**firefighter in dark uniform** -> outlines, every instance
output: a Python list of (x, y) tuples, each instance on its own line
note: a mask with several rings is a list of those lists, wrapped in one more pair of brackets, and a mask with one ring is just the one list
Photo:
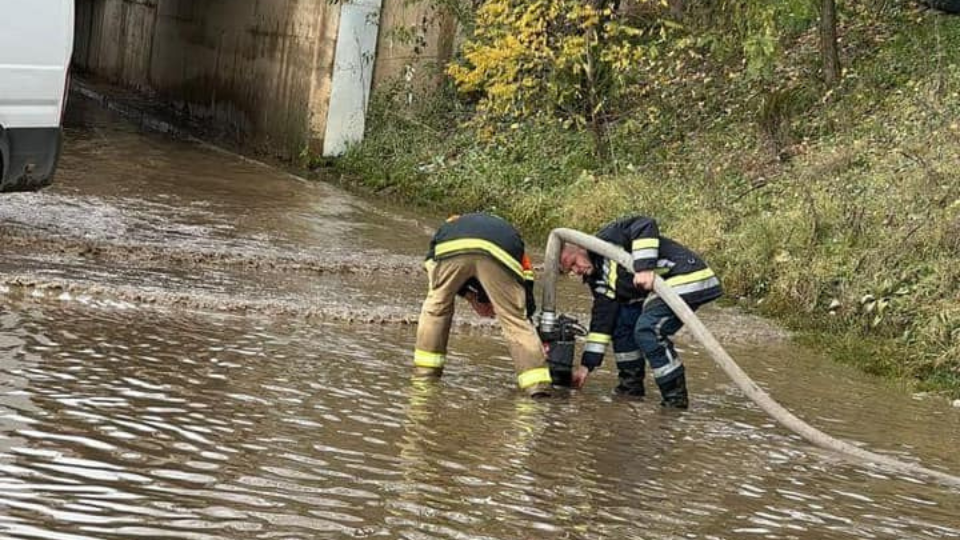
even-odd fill
[(450, 217), (439, 229), (431, 241), (425, 264), (428, 273), (429, 291), (423, 305), (419, 321), (414, 359), (416, 373), (425, 376), (440, 376), (446, 361), (447, 348), (456, 295), (464, 297), (482, 317), (497, 316), (517, 370), (519, 387), (533, 397), (550, 395), (551, 380), (542, 345), (534, 326), (529, 320), (536, 308), (533, 293), (533, 270), (522, 239), (513, 226), (499, 217), (481, 213)]
[(644, 396), (644, 358), (649, 363), (665, 407), (686, 409), (688, 405), (685, 370), (670, 339), (684, 324), (664, 302), (652, 293), (654, 276), (659, 275), (693, 310), (723, 295), (720, 281), (699, 255), (671, 239), (661, 236), (656, 221), (645, 216), (631, 216), (608, 224), (597, 233), (597, 237), (624, 249), (633, 255), (633, 268), (626, 269), (612, 261), (572, 244), (565, 244), (561, 253), (561, 271), (578, 274), (590, 288), (594, 297), (589, 332), (575, 380), (575, 386), (582, 386), (588, 374), (601, 365), (607, 345), (612, 343), (619, 374), (619, 383), (615, 390), (617, 394), (638, 397)]

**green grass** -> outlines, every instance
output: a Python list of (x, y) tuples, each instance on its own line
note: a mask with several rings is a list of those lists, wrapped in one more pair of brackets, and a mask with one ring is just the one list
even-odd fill
[(347, 184), (448, 212), (490, 210), (515, 222), (529, 238), (542, 238), (552, 227), (565, 226), (590, 231), (619, 215), (636, 212), (656, 217), (669, 235), (702, 252), (722, 276), (729, 299), (785, 322), (840, 360), (926, 390), (941, 390), (960, 397), (960, 172), (960, 18), (903, 9), (868, 22), (851, 22), (843, 27), (845, 76), (841, 85), (829, 93), (816, 81), (816, 40), (800, 32), (788, 43), (773, 80), (750, 80), (736, 63), (712, 65), (709, 77), (694, 77), (657, 90), (641, 109), (617, 123), (611, 137), (614, 160), (601, 163), (592, 156), (590, 135), (532, 122), (511, 126), (491, 136), (463, 126), (471, 111), (446, 91), (401, 108), (384, 96), (374, 102), (368, 139), (335, 164)]

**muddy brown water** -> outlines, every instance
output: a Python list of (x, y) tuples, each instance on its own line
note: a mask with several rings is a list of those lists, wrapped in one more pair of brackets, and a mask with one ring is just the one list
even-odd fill
[[(55, 187), (40, 194), (3, 196), (0, 213), (0, 538), (117, 538), (264, 539), (271, 538), (504, 539), (959, 538), (960, 493), (921, 480), (884, 475), (818, 450), (775, 425), (739, 393), (696, 344), (682, 340), (694, 401), (690, 411), (672, 415), (659, 410), (656, 401), (620, 402), (609, 396), (615, 378), (608, 364), (582, 392), (534, 403), (515, 392), (507, 351), (496, 329), (465, 316), (453, 339), (451, 364), (441, 383), (414, 382), (409, 375), (416, 314), (425, 285), (418, 266), (435, 219), (313, 184), (186, 142), (138, 132), (122, 121), (75, 99), (68, 120), (66, 151)], [(746, 370), (789, 409), (832, 434), (931, 467), (960, 472), (960, 413), (935, 399), (922, 399), (804, 351), (767, 323), (726, 309), (707, 309), (706, 322)], [(559, 298), (577, 311), (585, 309), (583, 291), (567, 281)]]

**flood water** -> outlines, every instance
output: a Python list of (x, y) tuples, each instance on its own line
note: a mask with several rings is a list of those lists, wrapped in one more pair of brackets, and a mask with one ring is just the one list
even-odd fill
[[(655, 398), (636, 403), (615, 400), (611, 357), (584, 391), (536, 402), (514, 390), (514, 373), (497, 329), (465, 315), (452, 340), (452, 360), (441, 382), (423, 382), (409, 377), (416, 319), (426, 284), (419, 265), (437, 218), (348, 194), (326, 184), (301, 182), (283, 173), (190, 143), (138, 131), (122, 120), (75, 98), (68, 116), (65, 152), (54, 187), (39, 194), (3, 195), (0, 199), (0, 537), (58, 539), (104, 538), (275, 539), (516, 539), (960, 538), (960, 492), (914, 478), (885, 475), (814, 448), (776, 425), (741, 395), (689, 338), (680, 343), (687, 366), (693, 406), (683, 413), (661, 411)], [(725, 309), (704, 309), (704, 320), (748, 373), (786, 407), (830, 434), (934, 468), (960, 473), (960, 411), (937, 399), (921, 399), (801, 349), (768, 323)], [(583, 291), (565, 282), (560, 303), (584, 312)]]

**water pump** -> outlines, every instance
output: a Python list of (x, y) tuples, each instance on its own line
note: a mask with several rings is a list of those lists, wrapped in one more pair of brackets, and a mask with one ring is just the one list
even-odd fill
[(539, 328), (539, 334), (547, 356), (547, 361), (553, 385), (571, 387), (572, 379), (576, 337), (586, 335), (588, 330), (574, 318), (562, 314), (552, 319), (550, 324), (541, 324)]

